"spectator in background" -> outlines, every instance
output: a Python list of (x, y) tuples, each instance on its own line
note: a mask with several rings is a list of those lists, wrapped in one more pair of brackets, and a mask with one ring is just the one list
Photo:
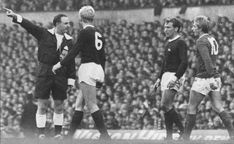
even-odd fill
[(127, 9), (148, 8), (152, 8), (155, 6), (163, 5), (159, 7), (172, 7), (191, 6), (212, 5), (227, 5), (234, 4), (234, 1), (230, 0), (177, 0), (51, 0), (47, 1), (37, 0), (25, 0), (21, 1), (7, 0), (3, 0), (2, 5), (3, 7), (7, 7), (13, 9), (17, 11), (49, 11), (76, 10), (80, 9), (82, 6), (87, 5), (92, 5), (95, 9), (100, 10)]
[(33, 96), (32, 94), (28, 94), (26, 97), (27, 98), (26, 103), (23, 108), (23, 112), (21, 118), (21, 124), (20, 122), (21, 129), (23, 132), (25, 137), (28, 138), (34, 138), (36, 135), (36, 116), (37, 106), (35, 103), (34, 105)]

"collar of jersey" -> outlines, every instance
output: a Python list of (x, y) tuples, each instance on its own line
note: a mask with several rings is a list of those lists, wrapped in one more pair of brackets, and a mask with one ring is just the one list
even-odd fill
[(179, 38), (180, 36), (181, 35), (177, 35), (173, 38), (168, 40), (170, 42), (175, 40)]
[(94, 27), (94, 26), (90, 24), (85, 24), (87, 25), (84, 25), (83, 29), (84, 29), (88, 27)]
[(205, 33), (201, 35), (198, 39), (199, 39), (204, 36), (206, 35), (210, 35), (207, 33)]
[[(73, 38), (66, 33), (64, 35), (64, 36), (67, 40), (71, 40)], [(51, 28), (53, 29), (48, 29), (48, 30), (51, 34), (55, 35), (55, 28)]]

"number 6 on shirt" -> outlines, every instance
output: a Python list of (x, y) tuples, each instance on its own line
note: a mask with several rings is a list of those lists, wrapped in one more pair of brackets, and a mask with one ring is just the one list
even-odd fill
[(95, 32), (95, 46), (97, 50), (99, 50), (103, 47), (103, 43), (101, 39), (99, 39), (103, 36), (99, 33), (97, 32)]

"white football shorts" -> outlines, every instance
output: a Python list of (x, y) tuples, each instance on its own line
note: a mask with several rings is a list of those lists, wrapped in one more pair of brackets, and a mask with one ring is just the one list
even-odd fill
[[(161, 89), (162, 91), (167, 90), (169, 89), (168, 86), (169, 82), (173, 80), (174, 80), (175, 76), (175, 72), (166, 72), (164, 73), (163, 73), (161, 81)], [(177, 82), (175, 86), (172, 88), (171, 89), (173, 89), (177, 91), (179, 90), (182, 85), (183, 85), (185, 80), (185, 76), (182, 76)]]
[(79, 83), (84, 82), (90, 85), (95, 86), (96, 86), (96, 82), (102, 82), (100, 83), (104, 82), (104, 71), (101, 65), (100, 64), (96, 64), (96, 63), (91, 62), (89, 63), (82, 63), (79, 68), (78, 73)]
[[(204, 95), (206, 95), (210, 92), (213, 91), (220, 91), (221, 87), (221, 78), (201, 78), (195, 77), (194, 82), (193, 82), (191, 90), (195, 91)], [(214, 90), (211, 88), (211, 84), (214, 84), (218, 87)]]

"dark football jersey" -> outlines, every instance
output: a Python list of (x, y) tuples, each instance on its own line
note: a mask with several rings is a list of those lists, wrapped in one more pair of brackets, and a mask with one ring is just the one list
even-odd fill
[(166, 44), (166, 46), (164, 58), (163, 64), (160, 76), (159, 78), (161, 79), (164, 72), (175, 72), (175, 76), (178, 78), (179, 78), (183, 75), (186, 70), (187, 66), (187, 50), (188, 48), (184, 40), (182, 40), (179, 36), (177, 39), (170, 41)]
[(220, 75), (216, 69), (216, 60), (219, 52), (219, 48), (217, 42), (213, 37), (208, 34), (205, 34), (201, 36), (200, 37), (196, 42), (197, 56), (197, 72), (196, 77), (204, 78), (217, 77)]
[(105, 43), (104, 38), (101, 33), (95, 27), (89, 26), (80, 31), (80, 32), (78, 36), (77, 41), (73, 48), (72, 49), (65, 58), (61, 61), (61, 65), (65, 65), (68, 64), (71, 59), (74, 59), (80, 52), (81, 58), (81, 63), (84, 63), (93, 62), (97, 64), (100, 64), (103, 68), (104, 70), (105, 66), (105, 54), (104, 45)]

